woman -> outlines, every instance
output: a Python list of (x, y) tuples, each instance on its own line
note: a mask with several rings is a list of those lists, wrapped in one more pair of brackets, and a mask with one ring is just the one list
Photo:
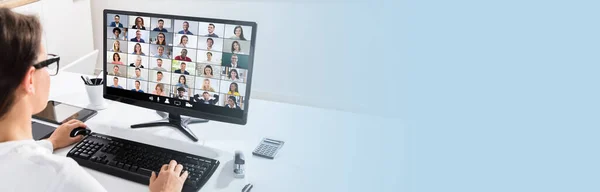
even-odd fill
[(112, 63), (115, 64), (123, 65), (123, 63), (121, 61), (120, 55), (118, 53), (114, 53), (113, 55), (113, 59)]
[(229, 92), (227, 94), (231, 95), (240, 96), (240, 94), (238, 90), (238, 84), (234, 82), (233, 81), (230, 85)]
[(211, 87), (210, 82), (210, 80), (208, 79), (204, 79), (203, 84), (201, 89), (205, 91), (215, 92), (215, 90)]
[(140, 43), (136, 43), (134, 47), (134, 51), (133, 54), (142, 55), (140, 56), (145, 56), (145, 55), (142, 50), (141, 44)]
[[(54, 150), (63, 148), (82, 140), (84, 136), (70, 137), (69, 134), (73, 129), (87, 126), (79, 120), (71, 120), (57, 127), (48, 139), (36, 141), (32, 138), (31, 116), (43, 110), (46, 106), (50, 89), (50, 66), (57, 67), (52, 76), (58, 72), (58, 58), (47, 59), (46, 51), (42, 42), (42, 26), (37, 18), (16, 13), (7, 8), (0, 8), (0, 73), (4, 83), (0, 83), (0, 88), (3, 92), (0, 96), (0, 162), (5, 173), (25, 173), (23, 174), (5, 174), (0, 181), (0, 185), (4, 189), (23, 192), (46, 190), (44, 191), (73, 191), (102, 192), (106, 191), (99, 182), (73, 160), (64, 156), (52, 154)], [(154, 192), (163, 191), (181, 191), (188, 173), (179, 174), (184, 167), (172, 161), (159, 175), (153, 172), (150, 178), (150, 191)]]
[(242, 27), (238, 25), (234, 29), (234, 36), (231, 37), (231, 39), (242, 40), (246, 40), (244, 36)]
[(231, 69), (229, 72), (228, 76), (229, 80), (236, 81), (241, 81), (239, 77), (238, 73), (236, 69)]
[(122, 31), (121, 30), (120, 28), (113, 28), (113, 39), (120, 39), (120, 35)]
[(180, 75), (179, 78), (178, 83), (175, 85), (178, 87), (183, 87), (187, 89), (190, 87), (187, 85), (187, 81), (185, 76), (184, 75)]
[(161, 96), (166, 96), (166, 94), (164, 90), (164, 84), (160, 83), (159, 83), (155, 86), (155, 90), (151, 93), (153, 94)]
[(117, 40), (115, 40), (113, 44), (113, 46), (111, 50), (113, 52), (121, 52), (120, 49), (120, 42)]
[(226, 103), (225, 107), (235, 109), (241, 109), (237, 104), (236, 98), (233, 96), (229, 96), (227, 100), (227, 105)]
[(203, 74), (205, 77), (212, 78), (213, 76), (213, 70), (211, 66), (210, 65), (206, 65), (208, 66), (205, 66), (203, 70)]
[(183, 35), (180, 39), (180, 40), (179, 46), (182, 47), (187, 48), (187, 45), (189, 40), (187, 36), (185, 35)]
[(166, 41), (165, 34), (161, 32), (161, 34), (160, 32), (157, 36), (157, 39), (156, 44), (161, 45), (166, 45)]
[(146, 28), (144, 26), (144, 21), (142, 17), (137, 17), (135, 20), (135, 24), (130, 28), (135, 29), (146, 30)]
[(241, 47), (238, 41), (233, 41), (231, 48), (231, 52), (234, 53), (239, 54), (243, 54), (243, 52), (241, 52)]

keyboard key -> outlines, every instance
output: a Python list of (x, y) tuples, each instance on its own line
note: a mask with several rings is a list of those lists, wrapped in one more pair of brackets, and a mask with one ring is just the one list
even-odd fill
[(89, 158), (90, 156), (90, 155), (83, 153), (79, 155), (81, 157), (85, 159)]
[(123, 167), (124, 169), (129, 170), (131, 166), (130, 164), (125, 164)]
[(117, 167), (122, 168), (124, 164), (125, 163), (119, 162), (117, 163)]
[(131, 166), (130, 170), (136, 172), (138, 168), (139, 167), (134, 165), (132, 166)]
[(117, 166), (117, 162), (115, 161), (110, 161), (108, 165), (111, 166), (115, 166), (116, 167)]

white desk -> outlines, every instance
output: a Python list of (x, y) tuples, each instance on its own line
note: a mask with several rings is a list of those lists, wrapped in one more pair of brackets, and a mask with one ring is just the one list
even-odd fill
[[(107, 109), (99, 111), (98, 115), (86, 122), (93, 131), (119, 137), (218, 159), (222, 163), (209, 181), (200, 191), (239, 191), (247, 181), (233, 178), (231, 161), (235, 150), (242, 150), (246, 157), (247, 179), (255, 185), (253, 191), (271, 192), (342, 191), (387, 191), (388, 184), (378, 183), (384, 181), (393, 184), (399, 181), (399, 175), (385, 176), (384, 180), (380, 180), (376, 172), (385, 169), (389, 170), (400, 167), (391, 163), (402, 164), (400, 156), (386, 155), (387, 149), (376, 149), (371, 153), (358, 153), (366, 148), (388, 145), (387, 140), (395, 139), (401, 141), (403, 136), (382, 136), (373, 134), (388, 126), (391, 121), (382, 118), (350, 113), (252, 99), (247, 125), (243, 126), (213, 121), (207, 123), (190, 125), (191, 130), (201, 139), (196, 144), (176, 129), (168, 127), (147, 128), (132, 130), (129, 125), (156, 120), (160, 118), (155, 111), (108, 100), (109, 105)], [(50, 99), (83, 107), (89, 103), (80, 75), (61, 71), (58, 76), (52, 77)], [(125, 191), (147, 191), (147, 186), (135, 183), (86, 168), (107, 190), (112, 192)], [(272, 160), (255, 157), (250, 153), (264, 136), (282, 140), (286, 143), (276, 158)], [(393, 147), (402, 155), (402, 147), (399, 142)], [(54, 152), (65, 156), (69, 148)], [(369, 127), (359, 131), (358, 127)]]

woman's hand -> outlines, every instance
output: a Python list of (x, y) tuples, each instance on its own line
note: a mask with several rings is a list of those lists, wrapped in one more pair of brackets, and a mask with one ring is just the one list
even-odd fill
[(182, 174), (183, 167), (181, 164), (177, 164), (176, 160), (171, 160), (168, 165), (163, 165), (158, 175), (154, 172), (152, 172), (150, 180), (149, 189), (150, 187), (150, 192), (177, 192), (182, 191), (183, 185), (188, 176), (188, 172), (186, 171)]
[(70, 134), (73, 129), (80, 127), (87, 127), (84, 123), (78, 120), (73, 119), (57, 127), (55, 130), (47, 140), (51, 142), (53, 146), (54, 150), (66, 147), (83, 139), (83, 135), (79, 135), (75, 137), (70, 137)]

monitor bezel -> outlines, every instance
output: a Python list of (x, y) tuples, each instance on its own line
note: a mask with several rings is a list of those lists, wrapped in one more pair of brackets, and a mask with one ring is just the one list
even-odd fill
[[(199, 118), (243, 125), (247, 124), (247, 118), (250, 105), (250, 96), (252, 81), (252, 76), (253, 68), (257, 26), (256, 22), (222, 19), (174, 15), (121, 10), (103, 9), (103, 16), (103, 78), (106, 79), (108, 74), (107, 47), (108, 31), (107, 18), (108, 14), (132, 15), (137, 16), (153, 17), (168, 18), (176, 20), (188, 20), (202, 22), (207, 22), (220, 23), (234, 25), (240, 25), (251, 26), (252, 30), (248, 67), (246, 89), (246, 93), (244, 97), (244, 109), (241, 118), (237, 117), (220, 114), (208, 113), (209, 112), (195, 110), (191, 108), (161, 104), (154, 102), (130, 98), (122, 95), (110, 94), (107, 93), (108, 85), (107, 87), (108, 81), (104, 81), (103, 86), (103, 97), (112, 100), (128, 104), (156, 110), (163, 111), (168, 113), (182, 115)], [(142, 93), (151, 96), (153, 94)], [(213, 106), (217, 108), (222, 106)]]

